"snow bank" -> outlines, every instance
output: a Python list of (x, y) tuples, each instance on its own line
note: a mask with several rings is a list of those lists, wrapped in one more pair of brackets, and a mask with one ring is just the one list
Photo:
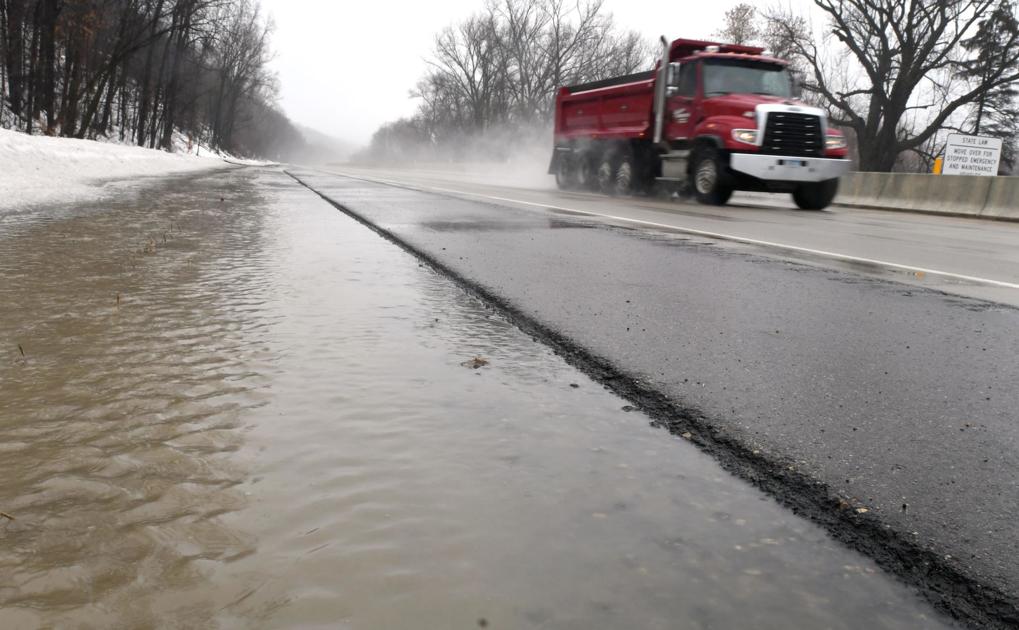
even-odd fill
[(271, 167), (277, 166), (281, 165), (277, 162), (258, 160), (245, 159), (232, 157), (224, 157), (223, 159), (226, 163), (234, 165), (243, 166), (266, 167)]
[(0, 128), (0, 211), (10, 210), (42, 204), (94, 200), (104, 195), (103, 185), (111, 182), (145, 176), (154, 176), (227, 167), (223, 160), (213, 156), (205, 157), (172, 154), (161, 151), (92, 141), (28, 135)]

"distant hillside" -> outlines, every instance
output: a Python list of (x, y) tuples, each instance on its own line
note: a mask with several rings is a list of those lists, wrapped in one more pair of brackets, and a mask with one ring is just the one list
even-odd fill
[(299, 161), (314, 164), (323, 164), (333, 162), (346, 162), (357, 148), (352, 143), (342, 140), (303, 125), (295, 125), (306, 142), (306, 146), (302, 151)]

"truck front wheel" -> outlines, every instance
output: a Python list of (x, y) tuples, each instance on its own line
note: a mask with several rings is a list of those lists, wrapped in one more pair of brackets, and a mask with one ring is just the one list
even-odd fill
[(698, 202), (709, 205), (725, 205), (731, 197), (733, 190), (726, 180), (725, 173), (725, 166), (716, 149), (706, 147), (699, 150), (695, 155), (692, 174), (693, 186)]
[(800, 185), (792, 194), (793, 199), (798, 207), (803, 210), (809, 210), (813, 211), (822, 210), (831, 205), (837, 195), (838, 189), (838, 178), (819, 182)]

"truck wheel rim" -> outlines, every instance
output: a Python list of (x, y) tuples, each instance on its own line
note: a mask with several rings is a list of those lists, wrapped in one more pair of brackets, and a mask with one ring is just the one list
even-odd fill
[(717, 170), (715, 164), (712, 160), (704, 160), (698, 165), (695, 178), (697, 190), (702, 194), (708, 194), (714, 190), (717, 180)]

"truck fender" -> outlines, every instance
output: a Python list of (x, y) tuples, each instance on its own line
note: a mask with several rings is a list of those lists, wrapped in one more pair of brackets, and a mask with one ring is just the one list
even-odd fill
[(556, 173), (559, 163), (560, 158), (559, 157), (560, 153), (558, 150), (554, 150), (548, 167), (547, 174), (553, 175)]
[(710, 145), (719, 150), (723, 150), (726, 146), (722, 137), (714, 134), (706, 134), (704, 135), (698, 135), (695, 139), (693, 145), (694, 150), (698, 145), (705, 144)]
[(552, 159), (548, 163), (548, 175), (555, 175), (555, 169), (559, 164), (559, 151), (552, 151)]
[(552, 156), (549, 165), (547, 173), (552, 175), (556, 174), (560, 164), (561, 160), (566, 159), (568, 155), (573, 154), (573, 149), (568, 146), (557, 146), (554, 147)]

